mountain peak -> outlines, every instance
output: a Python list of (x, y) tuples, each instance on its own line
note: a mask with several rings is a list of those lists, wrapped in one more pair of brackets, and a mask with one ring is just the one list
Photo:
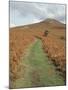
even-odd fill
[(45, 20), (44, 21), (51, 24), (55, 24), (53, 23), (58, 24), (58, 23), (63, 24), (61, 22), (55, 19), (49, 18), (48, 18)]

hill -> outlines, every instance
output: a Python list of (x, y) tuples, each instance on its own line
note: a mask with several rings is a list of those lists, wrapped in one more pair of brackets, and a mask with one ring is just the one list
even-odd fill
[[(24, 58), (26, 47), (27, 49), (29, 45), (34, 42), (37, 38), (41, 40), (42, 42), (42, 47), (45, 53), (47, 53), (48, 58), (50, 58), (50, 59), (54, 64), (57, 67), (55, 68), (63, 74), (61, 74), (64, 78), (65, 81), (66, 77), (65, 79), (66, 75), (66, 54), (65, 56), (66, 50), (65, 52), (66, 48), (65, 50), (66, 44), (65, 46), (66, 40), (66, 25), (54, 19), (47, 19), (43, 21), (42, 21), (39, 23), (28, 25), (20, 26), (12, 28), (10, 28), (9, 32), (10, 36), (9, 34), (10, 38), (9, 40), (10, 44), (10, 67), (11, 65), (10, 70), (10, 77), (12, 81), (16, 79), (17, 77), (18, 79), (17, 71), (18, 73), (20, 58), (22, 55)], [(23, 71), (25, 67), (23, 65)]]

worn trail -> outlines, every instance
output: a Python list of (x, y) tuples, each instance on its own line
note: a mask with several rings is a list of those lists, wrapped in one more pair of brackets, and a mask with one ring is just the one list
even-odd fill
[(43, 49), (42, 48), (42, 44), (41, 40), (38, 39), (34, 42), (36, 43), (34, 43), (30, 46), (29, 47), (26, 52), (24, 58), (22, 56), (21, 59), (20, 65), (21, 69), (18, 74), (21, 76), (14, 82), (13, 87), (16, 88), (33, 87), (40, 86), (54, 86), (59, 85), (57, 86), (61, 85), (64, 85), (64, 82), (63, 77), (61, 77), (58, 71), (56, 71), (55, 67), (48, 58), (46, 54), (45, 54)]

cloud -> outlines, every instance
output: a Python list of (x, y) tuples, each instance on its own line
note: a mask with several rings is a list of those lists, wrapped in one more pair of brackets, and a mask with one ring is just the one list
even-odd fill
[(11, 22), (10, 27), (15, 27), (16, 25), (12, 23)]
[(47, 18), (53, 18), (65, 23), (65, 5), (55, 4), (51, 4), (39, 3), (35, 3), (23, 2), (19, 1), (21, 2), (17, 1), (19, 2), (15, 1), (10, 1), (10, 24), (13, 23), (16, 25), (23, 25), (33, 23), (38, 22)]

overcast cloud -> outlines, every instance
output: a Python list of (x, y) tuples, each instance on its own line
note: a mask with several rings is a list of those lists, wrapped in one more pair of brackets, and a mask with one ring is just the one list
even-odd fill
[(65, 5), (53, 4), (38, 3), (33, 3), (25, 2), (17, 1), (19, 2), (15, 1), (10, 1), (10, 26), (24, 25), (34, 23), (39, 22), (46, 19), (47, 18), (53, 18), (59, 20), (61, 22), (65, 23)]

